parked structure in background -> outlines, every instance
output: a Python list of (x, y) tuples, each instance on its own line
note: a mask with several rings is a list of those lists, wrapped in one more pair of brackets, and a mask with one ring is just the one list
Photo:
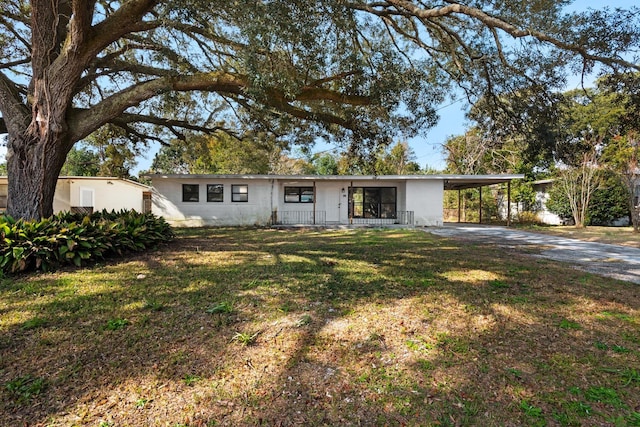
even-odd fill
[[(65, 211), (88, 213), (105, 209), (109, 210), (135, 210), (139, 212), (151, 212), (151, 188), (147, 186), (133, 181), (110, 177), (70, 177), (59, 177), (56, 188), (53, 205), (54, 213)], [(8, 181), (6, 176), (0, 178), (0, 211), (6, 210)]]
[(523, 179), (523, 175), (393, 175), (377, 176), (303, 175), (297, 176), (275, 175), (172, 175), (153, 174), (148, 176), (153, 182), (152, 212), (165, 218), (170, 224), (178, 226), (269, 225), (350, 225), (354, 224), (381, 225), (440, 226), (443, 222), (443, 200), (444, 190), (456, 190), (509, 182), (514, 179)]
[(548, 210), (546, 204), (550, 197), (549, 192), (550, 187), (553, 185), (554, 179), (546, 179), (544, 180), (533, 181), (533, 185), (535, 193), (536, 207), (535, 205), (537, 217), (541, 223), (551, 225), (566, 225), (570, 218), (562, 218), (558, 215)]

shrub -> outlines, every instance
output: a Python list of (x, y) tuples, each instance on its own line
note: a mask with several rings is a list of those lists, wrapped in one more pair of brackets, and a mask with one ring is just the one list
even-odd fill
[(538, 213), (529, 211), (523, 211), (519, 212), (515, 221), (521, 224), (530, 225), (536, 225), (543, 224), (539, 217)]
[(7, 273), (35, 270), (47, 271), (63, 265), (71, 264), (79, 267), (91, 262), (113, 256), (120, 256), (129, 252), (140, 252), (154, 247), (173, 238), (173, 232), (164, 219), (151, 214), (144, 214), (133, 211), (109, 211), (104, 210), (87, 215), (64, 212), (40, 221), (30, 221), (16, 220), (8, 216), (0, 216), (0, 272)]

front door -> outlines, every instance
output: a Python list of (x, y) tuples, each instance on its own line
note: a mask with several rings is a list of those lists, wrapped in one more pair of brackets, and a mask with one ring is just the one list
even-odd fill
[(331, 224), (344, 224), (348, 223), (348, 210), (347, 187), (341, 183), (331, 182), (319, 182), (317, 185), (317, 200), (318, 202), (316, 207), (318, 211), (324, 211), (326, 216), (326, 222)]

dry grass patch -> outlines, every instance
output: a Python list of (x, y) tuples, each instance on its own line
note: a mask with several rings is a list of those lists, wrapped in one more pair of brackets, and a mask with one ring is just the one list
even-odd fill
[(632, 227), (616, 227), (590, 226), (583, 228), (577, 228), (574, 226), (522, 226), (523, 229), (546, 234), (595, 242), (621, 245), (640, 248), (640, 233), (634, 233)]
[(159, 252), (89, 269), (4, 279), (0, 286), (0, 425), (99, 426), (328, 425), (603, 425), (640, 426), (640, 294), (638, 286), (575, 271), (559, 264), (492, 247), (442, 239), (417, 230), (298, 231), (207, 229), (181, 231), (177, 242)]

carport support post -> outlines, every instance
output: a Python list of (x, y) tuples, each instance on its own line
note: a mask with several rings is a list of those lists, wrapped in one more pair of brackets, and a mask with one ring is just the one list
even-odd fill
[(511, 226), (511, 188), (510, 181), (507, 181), (507, 226)]
[(460, 223), (461, 221), (461, 191), (462, 190), (458, 189), (458, 218), (457, 222)]
[(479, 189), (479, 224), (482, 224), (482, 186), (480, 186)]

